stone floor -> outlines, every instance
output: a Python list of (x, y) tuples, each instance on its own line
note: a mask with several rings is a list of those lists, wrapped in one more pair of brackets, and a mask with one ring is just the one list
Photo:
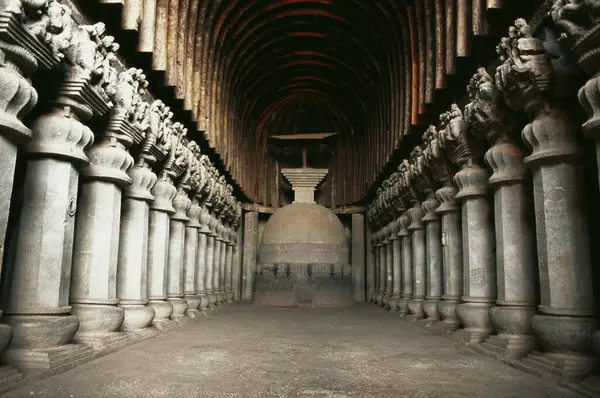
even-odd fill
[(398, 319), (393, 315), (373, 306), (363, 306), (347, 310), (258, 308), (247, 305), (237, 305), (222, 310), (207, 319), (194, 322), (177, 330), (138, 343), (69, 371), (34, 383), (5, 395), (11, 397), (291, 397), (341, 398), (346, 397), (575, 397), (575, 394), (547, 384), (542, 379), (524, 373), (460, 346), (456, 343)]

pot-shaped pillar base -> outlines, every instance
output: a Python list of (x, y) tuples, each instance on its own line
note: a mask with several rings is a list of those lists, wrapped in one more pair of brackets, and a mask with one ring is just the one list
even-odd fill
[(148, 305), (150, 307), (155, 311), (155, 316), (153, 320), (152, 324), (158, 327), (159, 324), (169, 321), (171, 316), (173, 312), (173, 305), (165, 300), (149, 300)]
[(95, 350), (104, 350), (116, 348), (126, 342), (129, 337), (123, 333), (117, 332), (123, 323), (124, 317), (124, 310), (120, 307), (109, 305), (87, 304), (72, 304), (72, 314), (76, 316), (79, 320), (80, 324), (79, 328), (73, 339), (73, 343), (83, 344), (89, 346)]
[(406, 319), (412, 321), (416, 321), (424, 318), (425, 317), (425, 313), (423, 309), (423, 307), (424, 299), (420, 298), (418, 299), (412, 298), (408, 303), (408, 308), (411, 314), (406, 317)]
[(188, 307), (187, 303), (184, 299), (177, 297), (170, 297), (166, 300), (171, 303), (173, 307), (173, 311), (171, 315), (171, 319), (181, 318), (186, 316), (186, 312)]
[(70, 344), (79, 326), (79, 322), (76, 316), (66, 315), (7, 315), (1, 319), (13, 328), (13, 336), (8, 348), (2, 355), (1, 361), (17, 368), (23, 372), (51, 370), (79, 360), (83, 361), (90, 357), (93, 353), (92, 349), (88, 346), (76, 344)]
[(400, 298), (397, 305), (398, 309), (398, 314), (400, 317), (404, 317), (410, 313), (408, 306), (409, 302), (411, 301), (411, 297), (407, 297), (405, 296), (401, 298)]
[(195, 318), (201, 316), (201, 314), (199, 310), (200, 302), (200, 297), (196, 295), (187, 295), (183, 297), (187, 304), (187, 310), (186, 315), (190, 317), (191, 318)]
[(121, 330), (125, 332), (132, 332), (137, 333), (142, 330), (149, 327), (154, 319), (155, 315), (155, 310), (151, 307), (141, 304), (122, 304), (118, 305), (124, 310), (124, 318), (123, 323), (121, 326)]
[(218, 299), (216, 293), (212, 292), (210, 292), (208, 293), (209, 303), (208, 308), (214, 311), (216, 306), (218, 302)]
[(447, 298), (443, 296), (441, 300), (437, 302), (437, 307), (441, 317), (442, 321), (447, 327), (449, 332), (452, 332), (458, 329), (461, 325), (460, 320), (456, 311), (457, 306), (462, 302), (459, 299)]
[(400, 299), (401, 298), (397, 295), (392, 295), (388, 301), (388, 304), (387, 309), (393, 312), (398, 312), (399, 310), (398, 306)]
[(423, 303), (423, 309), (426, 315), (425, 320), (429, 322), (437, 322), (441, 320), (440, 314), (437, 308), (437, 303), (439, 302), (439, 298), (427, 298)]
[(490, 309), (490, 317), (498, 336), (492, 336), (475, 349), (486, 354), (499, 358), (518, 359), (524, 357), (532, 351), (535, 345), (535, 339), (532, 334), (531, 325), (531, 319), (537, 311), (535, 307), (527, 306), (505, 306), (496, 306)]
[(583, 379), (596, 367), (598, 360), (593, 354), (593, 338), (598, 326), (598, 321), (592, 317), (580, 317), (539, 314), (532, 317), (531, 326), (542, 352), (535, 351), (519, 361), (510, 362), (512, 365), (528, 372), (540, 375), (551, 374), (557, 375), (567, 380), (573, 381)]
[(462, 333), (457, 336), (466, 335), (469, 344), (475, 344), (483, 342), (487, 338), (494, 332), (494, 328), (490, 318), (489, 311), (494, 304), (493, 303), (479, 302), (465, 302), (458, 305), (456, 311), (465, 329), (461, 329)]

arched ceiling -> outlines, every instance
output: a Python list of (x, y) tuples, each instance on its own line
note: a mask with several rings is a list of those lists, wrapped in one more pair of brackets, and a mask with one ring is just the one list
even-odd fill
[(152, 54), (152, 69), (164, 72), (164, 85), (175, 87), (175, 96), (180, 99), (200, 132), (220, 156), (224, 166), (249, 200), (265, 204), (273, 204), (272, 193), (278, 186), (277, 166), (268, 151), (268, 136), (272, 134), (321, 131), (298, 131), (314, 129), (329, 129), (340, 134), (328, 163), (332, 179), (328, 186), (328, 204), (351, 204), (362, 199), (399, 146), (401, 140), (436, 101), (436, 95), (446, 90), (448, 76), (457, 73), (457, 59), (470, 56), (472, 38), (483, 34), (485, 13), (500, 9), (503, 2), (499, 0), (139, 0), (123, 0), (122, 29), (138, 31), (137, 51)]

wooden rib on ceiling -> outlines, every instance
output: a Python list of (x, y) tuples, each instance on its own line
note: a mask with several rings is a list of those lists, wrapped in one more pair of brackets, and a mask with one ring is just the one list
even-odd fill
[[(335, 157), (331, 159), (333, 204), (350, 204), (362, 199), (400, 145), (400, 141), (427, 111), (427, 107), (436, 100), (436, 92), (445, 88), (448, 74), (457, 72), (455, 58), (469, 55), (473, 35), (482, 33), (482, 21), (488, 8), (499, 8), (498, 1), (467, 0), (188, 0), (122, 0), (123, 8), (122, 29), (138, 31), (138, 51), (152, 54), (154, 69), (164, 71), (164, 84), (175, 88), (175, 96), (190, 113), (197, 129), (220, 156), (223, 165), (251, 201), (262, 202), (276, 182), (266, 182), (263, 170), (274, 162), (267, 155), (267, 135), (294, 124), (298, 107), (307, 99), (321, 107), (323, 116), (340, 135)], [(115, 3), (115, 0), (96, 0), (101, 3)]]

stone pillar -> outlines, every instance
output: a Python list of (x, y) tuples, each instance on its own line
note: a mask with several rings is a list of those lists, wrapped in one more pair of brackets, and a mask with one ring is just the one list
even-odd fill
[(211, 233), (208, 227), (210, 219), (209, 213), (204, 206), (201, 207), (200, 222), (201, 227), (198, 231), (198, 248), (196, 260), (196, 270), (195, 289), (200, 298), (200, 302), (199, 309), (203, 315), (207, 315), (209, 304), (209, 297), (207, 293), (207, 286), (206, 282), (208, 269), (207, 268), (207, 245), (209, 234)]
[(491, 148), (485, 153), (485, 161), (493, 173), (487, 184), (494, 189), (494, 202), (496, 245), (497, 283), (498, 295), (496, 305), (490, 310), (491, 320), (498, 334), (477, 348), (493, 355), (500, 350), (502, 356), (510, 358), (520, 358), (532, 350), (535, 342), (531, 332), (531, 318), (536, 313), (537, 287), (535, 281), (537, 277), (534, 253), (533, 233), (528, 216), (532, 211), (529, 205), (530, 199), (524, 184), (525, 170), (523, 166), (521, 149), (512, 142), (511, 133), (514, 128), (514, 121), (503, 100), (502, 93), (496, 88), (493, 78), (482, 67), (472, 79), (469, 89), (472, 100), (468, 106), (466, 116), (471, 122), (473, 134), (478, 138), (490, 140)]
[(213, 272), (215, 248), (215, 239), (216, 235), (214, 231), (216, 220), (212, 217), (210, 217), (210, 222), (209, 224), (210, 232), (207, 236), (206, 254), (206, 258), (205, 262), (206, 266), (206, 280), (205, 284), (208, 297), (209, 301), (208, 308), (214, 311), (217, 301), (217, 297), (215, 291)]
[[(235, 244), (233, 250), (233, 266), (232, 279), (234, 298), (235, 301), (240, 301), (242, 298), (241, 284), (242, 280), (242, 259), (240, 247), (240, 243), (243, 242), (243, 226), (240, 224), (237, 227), (235, 232), (236, 234)], [(237, 222), (241, 223), (241, 208), (240, 208)]]
[(364, 215), (360, 213), (352, 214), (352, 243), (351, 248), (353, 281), (354, 299), (357, 303), (365, 301), (365, 237), (365, 224)]
[(495, 243), (494, 232), (486, 182), (489, 174), (484, 168), (473, 162), (469, 162), (454, 177), (456, 183), (459, 188), (456, 198), (462, 205), (463, 261), (464, 290), (463, 303), (457, 307), (457, 313), (460, 318), (467, 336), (470, 343), (482, 343), (494, 330), (489, 314), (489, 311), (496, 299), (496, 267), (494, 255)]
[(411, 220), (406, 211), (398, 220), (400, 228), (398, 235), (402, 240), (402, 285), (401, 298), (398, 303), (399, 315), (403, 317), (409, 314), (409, 303), (413, 296), (413, 265), (412, 242), (412, 238), (411, 233), (408, 229), (411, 223)]
[[(453, 182), (455, 168), (442, 149), (440, 141), (440, 133), (435, 126), (430, 126), (422, 138), (428, 144), (423, 151), (424, 165), (431, 170), (432, 179), (443, 185), (434, 192), (440, 206), (436, 206), (432, 200), (430, 206), (424, 204), (424, 208), (429, 214), (433, 211), (439, 215), (441, 232), (441, 266), (443, 270), (441, 274), (443, 284), (441, 300), (437, 300), (437, 309), (443, 322), (435, 325), (437, 327), (452, 331), (456, 330), (460, 325), (456, 310), (463, 293), (463, 253), (460, 209), (455, 200), (455, 196), (458, 191)], [(430, 219), (434, 220), (436, 215), (430, 214)], [(439, 253), (437, 247), (434, 251)]]
[(220, 303), (227, 304), (226, 302), (227, 296), (225, 282), (225, 275), (227, 260), (226, 256), (227, 254), (227, 248), (230, 242), (228, 238), (228, 229), (225, 225), (221, 225), (221, 234), (220, 232), (221, 239), (219, 260), (218, 269), (219, 290), (220, 298)]
[(393, 246), (394, 238), (397, 238), (397, 230), (395, 231), (392, 230), (396, 224), (394, 221), (387, 225), (387, 231), (388, 233), (387, 238), (388, 242), (385, 247), (386, 251), (386, 287), (384, 299), (384, 305), (386, 309), (390, 309), (389, 302), (393, 292), (393, 282), (394, 276), (393, 271), (394, 263), (393, 250)]
[(226, 250), (225, 273), (225, 287), (226, 301), (228, 304), (232, 304), (234, 300), (233, 283), (234, 252), (237, 234), (234, 228), (228, 228), (229, 240), (227, 244)]
[(370, 227), (371, 223), (371, 219), (369, 217), (369, 224), (365, 226), (365, 237), (367, 249), (366, 276), (366, 288), (367, 286), (366, 294), (368, 302), (372, 304), (376, 290), (376, 283), (375, 252), (375, 248), (373, 244), (373, 235)]
[(437, 199), (430, 197), (422, 203), (422, 208), (425, 214), (421, 221), (425, 223), (426, 245), (426, 260), (427, 268), (426, 272), (427, 276), (426, 281), (426, 300), (423, 305), (424, 311), (426, 315), (426, 321), (431, 322), (435, 322), (440, 320), (440, 315), (437, 308), (437, 305), (441, 298), (442, 292), (442, 262), (443, 256), (442, 252), (441, 229), (441, 224), (438, 214), (434, 211), (439, 207), (440, 203)]
[(454, 103), (451, 110), (441, 115), (440, 143), (443, 148), (447, 150), (449, 158), (461, 169), (454, 175), (454, 181), (460, 190), (454, 197), (461, 202), (462, 214), (463, 271), (464, 285), (463, 303), (457, 306), (457, 313), (464, 328), (454, 334), (457, 339), (471, 343), (482, 343), (494, 330), (489, 315), (489, 311), (496, 299), (496, 267), (494, 255), (495, 243), (491, 211), (488, 197), (487, 180), (490, 174), (479, 163), (484, 150), (480, 142), (473, 138), (470, 131), (470, 124), (464, 120), (462, 112)]
[[(3, 88), (0, 92), (0, 143), (0, 171), (0, 186), (2, 190), (0, 197), (0, 277), (3, 269), (4, 247), (9, 215), (18, 150), (18, 146), (28, 142), (32, 136), (31, 130), (22, 123), (22, 119), (28, 115), (37, 103), (38, 95), (31, 83), (30, 76), (36, 72), (38, 64), (35, 60), (44, 58), (53, 59), (51, 50), (43, 46), (32, 47), (34, 41), (22, 40), (30, 36), (19, 22), (3, 28), (3, 38), (0, 42), (2, 59), (0, 63), (0, 80)], [(12, 336), (12, 330), (10, 326), (5, 324), (0, 324), (0, 355), (8, 345)], [(21, 17), (11, 13), (11, 11), (1, 10), (13, 20)], [(26, 35), (16, 39), (8, 39), (8, 37), (17, 38), (16, 32)], [(55, 66), (57, 61), (47, 66)], [(2, 312), (0, 308), (0, 318), (2, 318)], [(50, 37), (54, 36), (47, 32)]]
[(216, 299), (215, 305), (219, 305), (222, 301), (222, 292), (220, 284), (220, 276), (221, 254), (221, 249), (223, 242), (221, 233), (222, 231), (222, 226), (219, 222), (216, 226), (215, 235), (215, 239), (213, 249), (212, 277), (213, 279), (213, 288)]
[(254, 281), (254, 276), (256, 271), (256, 267), (258, 244), (258, 212), (247, 212), (244, 216), (243, 252), (242, 300), (252, 300)]
[(82, 170), (83, 181), (79, 194), (79, 208), (76, 220), (70, 298), (72, 313), (78, 317), (80, 325), (74, 340), (100, 350), (107, 348), (126, 336), (118, 332), (124, 320), (124, 310), (116, 305), (120, 302), (116, 293), (117, 265), (118, 259), (121, 213), (121, 189), (133, 182), (126, 172), (132, 167), (134, 161), (125, 148), (125, 137), (109, 133), (103, 135), (89, 151), (90, 165)]
[(436, 192), (436, 196), (441, 204), (436, 210), (441, 216), (443, 263), (443, 278), (444, 282), (443, 295), (437, 305), (443, 322), (447, 327), (447, 331), (453, 331), (459, 328), (461, 324), (456, 311), (457, 306), (461, 303), (461, 299), (463, 292), (463, 253), (461, 219), (460, 207), (458, 207), (454, 197), (459, 190), (450, 182)]
[(120, 330), (130, 332), (135, 332), (148, 327), (154, 318), (154, 309), (148, 306), (147, 289), (148, 243), (149, 215), (149, 204), (154, 198), (150, 191), (156, 182), (157, 178), (142, 159), (132, 169), (129, 173), (133, 183), (123, 191), (124, 198), (122, 206), (121, 223), (117, 272), (117, 297), (119, 301), (119, 305), (124, 311), (124, 320)]
[(3, 360), (23, 370), (35, 368), (51, 368), (57, 356), (81, 355), (86, 349), (69, 344), (80, 324), (76, 316), (70, 315), (71, 308), (68, 303), (72, 261), (75, 218), (78, 192), (79, 170), (89, 164), (84, 150), (92, 144), (94, 136), (91, 130), (80, 121), (88, 119), (91, 115), (77, 108), (61, 107), (60, 103), (56, 109), (37, 118), (32, 124), (33, 140), (23, 148), (29, 156), (26, 169), (23, 198), (23, 208), (16, 233), (16, 244), (12, 280), (8, 291), (6, 314), (3, 321), (13, 327), (13, 336), (8, 350), (4, 352)]
[[(92, 145), (94, 137), (90, 129), (82, 123), (95, 115), (103, 115), (110, 109), (103, 88), (91, 86), (90, 79), (94, 61), (102, 62), (107, 73), (111, 72), (111, 65), (107, 63), (105, 57), (114, 47), (110, 44), (103, 45), (100, 52), (96, 40), (106, 39), (99, 26), (74, 27), (68, 8), (56, 2), (52, 7), (54, 26), (51, 33), (37, 20), (40, 33), (55, 52), (52, 56), (41, 58), (38, 64), (47, 67), (57, 66), (55, 62), (47, 61), (66, 58), (49, 106), (50, 110), (33, 121), (31, 128), (33, 139), (23, 148), (28, 156), (24, 183), (23, 208), (15, 235), (16, 241), (12, 276), (3, 292), (7, 305), (4, 321), (13, 327), (13, 336), (8, 350), (4, 352), (3, 360), (23, 370), (34, 369), (48, 369), (58, 366), (59, 360), (68, 361), (84, 356), (91, 351), (89, 347), (69, 344), (79, 326), (78, 318), (70, 314), (71, 308), (68, 302), (72, 263), (75, 217), (77, 206), (79, 171), (90, 163), (84, 151)], [(11, 95), (11, 100), (2, 103), (2, 107), (23, 115), (29, 110), (23, 106), (31, 106), (33, 91), (27, 92), (28, 82), (18, 79), (2, 81), (2, 95)], [(8, 19), (2, 28), (4, 38), (18, 38), (41, 51), (39, 42), (21, 27), (17, 19), (10, 15), (21, 3), (15, 3), (11, 9), (3, 9), (3, 13)], [(2, 57), (0, 70), (7, 66), (14, 70), (21, 70), (17, 63), (10, 64), (14, 55), (28, 63), (36, 57), (9, 44), (0, 50)], [(11, 124), (15, 136), (21, 135), (19, 121), (16, 117)], [(47, 18), (42, 9), (37, 15), (34, 8), (48, 5), (30, 5), (33, 17)], [(56, 34), (61, 34), (60, 42), (52, 43)], [(21, 98), (14, 96), (24, 89)], [(10, 147), (5, 156), (11, 157)], [(68, 47), (69, 51), (58, 55)], [(7, 76), (4, 70), (0, 77)]]
[(201, 227), (199, 220), (201, 210), (196, 192), (193, 192), (194, 197), (187, 215), (190, 221), (187, 223), (185, 231), (184, 282), (184, 299), (187, 304), (187, 310), (186, 315), (192, 318), (197, 318), (200, 314), (199, 308), (201, 299), (196, 288), (196, 278), (199, 230)]
[[(496, 84), (503, 93), (507, 103), (512, 109), (525, 110), (531, 119), (522, 132), (522, 138), (531, 151), (530, 155), (524, 158), (524, 165), (533, 171), (534, 196), (541, 303), (538, 308), (540, 314), (532, 316), (531, 325), (534, 334), (544, 354), (535, 353), (520, 361), (518, 366), (526, 370), (533, 369), (553, 372), (569, 379), (577, 379), (585, 376), (595, 367), (597, 360), (592, 354), (594, 332), (598, 326), (593, 289), (587, 212), (584, 197), (583, 168), (580, 161), (581, 154), (575, 137), (578, 129), (571, 116), (554, 102), (558, 99), (569, 99), (569, 93), (560, 90), (572, 86), (563, 71), (556, 73), (542, 41), (531, 36), (531, 30), (523, 20), (517, 20), (509, 38), (504, 39), (509, 47), (500, 47), (503, 63), (498, 67)], [(527, 54), (519, 64), (512, 58), (516, 50), (516, 55)], [(578, 12), (592, 12), (582, 7)], [(529, 70), (535, 70), (536, 74), (530, 74)], [(560, 84), (552, 85), (558, 79)]]
[(187, 213), (191, 206), (191, 201), (188, 196), (182, 185), (188, 181), (178, 184), (177, 193), (173, 201), (173, 205), (175, 212), (170, 219), (167, 268), (167, 300), (173, 305), (172, 319), (179, 320), (186, 316), (187, 306), (187, 302), (183, 299), (184, 293), (184, 285), (183, 274), (185, 246), (185, 233), (186, 225), (189, 220)]
[[(581, 125), (583, 134), (594, 139), (596, 143), (596, 158), (598, 166), (598, 177), (600, 177), (600, 70), (598, 44), (598, 31), (599, 27), (597, 17), (589, 15), (595, 13), (595, 9), (589, 9), (597, 6), (593, 1), (576, 5), (565, 2), (556, 2), (553, 6), (550, 14), (555, 22), (556, 28), (560, 31), (561, 35), (559, 39), (563, 45), (571, 49), (574, 57), (578, 62), (580, 67), (589, 78), (579, 90), (578, 95), (579, 102), (588, 115), (588, 119)], [(596, 353), (600, 355), (600, 330), (594, 334), (594, 342)], [(567, 12), (562, 11), (568, 8)]]
[(164, 176), (157, 181), (151, 192), (155, 199), (150, 206), (148, 249), (148, 288), (147, 293), (149, 302), (148, 305), (155, 310), (155, 317), (152, 323), (158, 327), (163, 327), (163, 324), (169, 320), (173, 311), (173, 305), (167, 301), (166, 277), (170, 224), (170, 214), (174, 214), (175, 210), (173, 207), (172, 202), (177, 192), (170, 180)]
[(407, 229), (411, 232), (412, 250), (412, 264), (413, 270), (412, 274), (413, 292), (412, 298), (408, 305), (411, 315), (411, 320), (421, 320), (425, 315), (423, 308), (423, 304), (426, 293), (426, 261), (425, 232), (424, 227), (421, 221), (424, 215), (423, 211), (418, 203), (415, 203), (412, 208), (408, 209), (407, 213), (410, 218), (411, 222)]
[(386, 257), (387, 253), (385, 246), (387, 243), (387, 237), (386, 226), (379, 230), (378, 236), (379, 238), (377, 246), (378, 256), (378, 263), (379, 273), (378, 271), (379, 285), (377, 299), (377, 303), (379, 306), (383, 306), (383, 299), (386, 291), (387, 271), (386, 267), (387, 265)]
[(398, 311), (398, 303), (401, 297), (402, 283), (402, 257), (401, 259), (402, 251), (402, 238), (398, 236), (400, 228), (399, 220), (397, 219), (391, 222), (391, 235), (390, 239), (392, 243), (392, 255), (393, 261), (392, 266), (393, 270), (392, 293), (390, 298), (388, 301), (388, 308), (394, 312)]
[(379, 232), (377, 229), (372, 235), (371, 245), (373, 254), (373, 275), (374, 287), (372, 297), (372, 303), (375, 304), (377, 303), (377, 297), (379, 293), (380, 287), (380, 281), (379, 270), (380, 266), (379, 251)]

